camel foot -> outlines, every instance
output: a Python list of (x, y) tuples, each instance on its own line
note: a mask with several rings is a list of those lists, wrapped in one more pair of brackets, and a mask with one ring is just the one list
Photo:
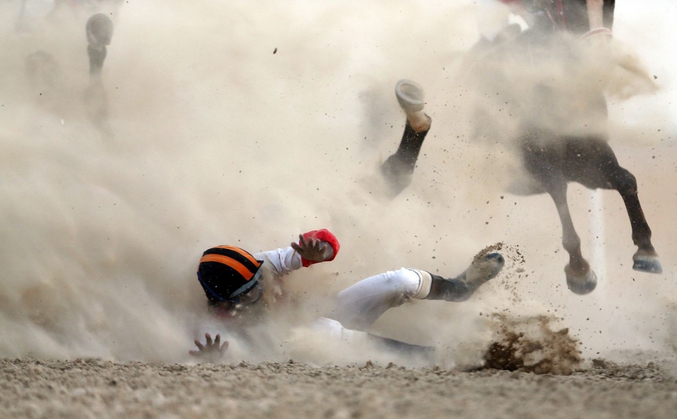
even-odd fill
[(574, 293), (579, 295), (583, 295), (588, 294), (593, 291), (596, 287), (597, 283), (597, 277), (593, 270), (590, 269), (586, 275), (577, 275), (573, 274), (571, 269), (568, 264), (565, 268), (566, 279), (568, 288)]
[(397, 81), (395, 88), (396, 97), (403, 110), (408, 114), (421, 111), (425, 108), (423, 88), (417, 83), (413, 81), (405, 79)]
[(651, 273), (662, 274), (662, 267), (657, 255), (642, 255), (636, 253), (633, 257), (634, 264), (633, 265), (633, 269), (639, 271)]
[(102, 13), (97, 13), (89, 18), (86, 24), (86, 33), (89, 45), (97, 47), (102, 47), (110, 44), (114, 28), (112, 20), (109, 17)]

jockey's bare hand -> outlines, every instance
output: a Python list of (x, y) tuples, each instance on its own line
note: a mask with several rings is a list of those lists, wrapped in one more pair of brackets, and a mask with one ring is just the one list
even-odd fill
[(291, 243), (291, 247), (299, 253), (304, 259), (320, 262), (328, 260), (332, 258), (335, 252), (330, 244), (324, 241), (317, 239), (309, 238), (305, 241), (303, 235), (299, 235), (299, 243)]
[(195, 340), (194, 342), (198, 349), (189, 351), (191, 355), (210, 361), (218, 361), (225, 353), (229, 345), (229, 341), (225, 341), (221, 345), (220, 338), (220, 334), (217, 334), (213, 341), (211, 336), (209, 333), (205, 333), (206, 342), (203, 346), (199, 340)]

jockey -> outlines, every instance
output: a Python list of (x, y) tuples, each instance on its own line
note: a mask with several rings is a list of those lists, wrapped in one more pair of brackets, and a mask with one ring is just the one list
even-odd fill
[[(300, 235), (298, 243), (291, 243), (289, 247), (253, 254), (235, 246), (216, 246), (205, 251), (198, 266), (197, 278), (205, 293), (211, 311), (219, 318), (234, 321), (233, 325), (244, 327), (254, 324), (266, 314), (266, 310), (285, 295), (283, 277), (293, 271), (319, 263), (333, 261), (341, 247), (335, 236), (326, 229), (309, 231)], [(498, 275), (504, 264), (504, 258), (498, 253), (484, 252), (477, 256), (467, 270), (457, 277), (449, 279), (418, 269), (403, 268), (366, 278), (338, 293), (334, 300), (334, 307), (314, 323), (314, 327), (334, 337), (346, 340), (367, 338), (383, 348), (400, 353), (431, 355), (432, 348), (413, 345), (365, 333), (367, 329), (388, 309), (399, 306), (411, 299), (445, 300), (458, 302), (467, 300), (481, 285)], [(191, 355), (212, 359), (221, 356), (228, 347), (228, 341), (221, 344), (219, 334), (212, 340), (210, 333), (205, 333), (206, 343), (195, 340), (196, 350), (190, 351)]]

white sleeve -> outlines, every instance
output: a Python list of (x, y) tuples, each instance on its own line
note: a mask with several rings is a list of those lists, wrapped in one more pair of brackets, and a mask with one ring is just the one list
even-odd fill
[(301, 257), (290, 245), (289, 247), (276, 249), (271, 251), (257, 253), (253, 256), (259, 260), (263, 260), (271, 269), (274, 274), (279, 278), (289, 273), (302, 267), (302, 262)]

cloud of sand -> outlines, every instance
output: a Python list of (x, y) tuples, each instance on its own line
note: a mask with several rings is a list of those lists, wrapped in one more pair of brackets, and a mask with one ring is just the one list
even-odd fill
[[(456, 79), (460, 54), (477, 40), (472, 1), (432, 5), (423, 1), (315, 3), (311, 2), (148, 2), (126, 2), (114, 19), (116, 27), (104, 69), (113, 137), (102, 136), (86, 117), (81, 98), (88, 82), (84, 11), (43, 22), (36, 5), (32, 30), (16, 33), (14, 25), (19, 3), (4, 3), (0, 87), (2, 158), (0, 182), (2, 225), (0, 325), (5, 332), (0, 355), (54, 357), (99, 356), (116, 359), (185, 360), (193, 339), (208, 329), (227, 332), (204, 318), (203, 295), (193, 275), (201, 251), (216, 244), (236, 244), (254, 252), (287, 245), (299, 232), (324, 227), (334, 231), (344, 245), (336, 261), (298, 272), (288, 279), (291, 290), (312, 297), (334, 293), (363, 277), (405, 265), (449, 276), (459, 274), (480, 248), (498, 241), (519, 242), (528, 255), (525, 273), (513, 287), (527, 302), (510, 302), (510, 292), (491, 284), (470, 303), (421, 302), (390, 311), (375, 328), (384, 334), (414, 343), (441, 345), (463, 354), (457, 361), (470, 364), (478, 351), (473, 342), (486, 342), (489, 331), (479, 313), (504, 310), (521, 311), (526, 306), (563, 313), (573, 310), (572, 320), (582, 323), (591, 304), (564, 289), (562, 252), (559, 248), (559, 225), (550, 203), (543, 197), (502, 197), (507, 173), (516, 167), (508, 151), (490, 156), (486, 149), (470, 143), (462, 93)], [(412, 78), (427, 88), (427, 111), (434, 120), (411, 188), (386, 205), (362, 188), (362, 182), (397, 145), (405, 121), (391, 90), (399, 78)], [(61, 68), (53, 88), (29, 82), (25, 75), (25, 57), (39, 49), (51, 53)], [(600, 285), (593, 308), (610, 307), (619, 299)], [(256, 356), (233, 344), (233, 356), (252, 359)], [(309, 319), (320, 312), (314, 303), (299, 317)], [(608, 255), (630, 254), (630, 242), (622, 251), (612, 246)], [(612, 225), (628, 223), (623, 214), (617, 212)], [(577, 331), (585, 339), (593, 333), (583, 327)], [(675, 245), (657, 238), (666, 251)], [(626, 262), (621, 275), (640, 275), (630, 272)], [(284, 357), (273, 351), (259, 356)]]

